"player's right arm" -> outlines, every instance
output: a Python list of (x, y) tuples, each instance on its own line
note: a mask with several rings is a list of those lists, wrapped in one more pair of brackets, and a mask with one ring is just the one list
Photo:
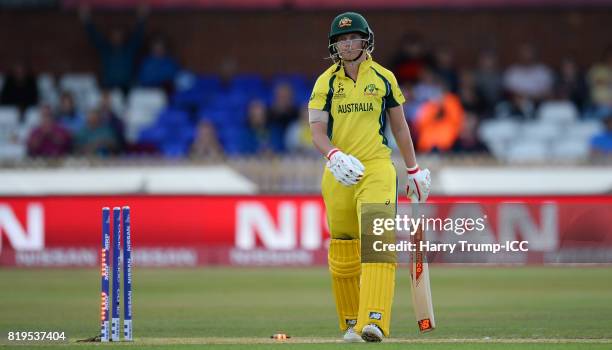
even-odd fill
[(331, 97), (333, 90), (329, 81), (329, 77), (324, 74), (316, 81), (309, 103), (309, 120), (313, 143), (316, 148), (328, 159), (327, 166), (338, 182), (346, 186), (350, 186), (359, 182), (363, 175), (365, 168), (358, 159), (352, 156), (344, 153), (333, 145), (328, 135), (328, 130), (329, 113), (331, 102)]
[(326, 111), (314, 109), (309, 109), (309, 117), (310, 127), (312, 135), (312, 141), (314, 145), (323, 155), (327, 155), (332, 150), (335, 148), (328, 136), (327, 132), (328, 126), (329, 113)]

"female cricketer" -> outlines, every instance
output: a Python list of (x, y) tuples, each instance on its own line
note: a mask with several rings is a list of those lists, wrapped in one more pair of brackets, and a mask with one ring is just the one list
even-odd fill
[(397, 177), (384, 131), (388, 122), (407, 168), (408, 184), (407, 193), (412, 202), (425, 202), (430, 191), (430, 175), (427, 169), (420, 170), (416, 162), (414, 149), (401, 104), (405, 102), (393, 73), (373, 61), (371, 54), (374, 49), (374, 34), (363, 16), (353, 12), (346, 12), (337, 16), (332, 22), (329, 37), (329, 51), (334, 64), (317, 78), (309, 103), (309, 118), (314, 146), (328, 159), (322, 181), (322, 189), (331, 237), (328, 260), (340, 329), (344, 332), (344, 340), (350, 342), (381, 342), (389, 333), (395, 282), (395, 263), (362, 263), (360, 241), (362, 204), (378, 203), (392, 207), (394, 212), (397, 199)]

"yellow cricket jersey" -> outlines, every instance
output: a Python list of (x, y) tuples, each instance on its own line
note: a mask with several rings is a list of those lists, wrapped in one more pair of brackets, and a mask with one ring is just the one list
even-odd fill
[(341, 63), (334, 64), (318, 77), (312, 92), (308, 107), (329, 112), (329, 117), (327, 133), (332, 143), (345, 153), (353, 155), (362, 162), (374, 159), (390, 159), (391, 150), (387, 145), (387, 140), (384, 134), (387, 121), (386, 111), (405, 102), (394, 74), (377, 63), (369, 56), (360, 64), (357, 81), (353, 81), (345, 72)]

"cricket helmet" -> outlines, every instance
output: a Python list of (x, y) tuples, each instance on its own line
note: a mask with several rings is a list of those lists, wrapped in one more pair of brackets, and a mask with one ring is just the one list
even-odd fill
[(338, 57), (338, 52), (335, 44), (338, 36), (343, 34), (352, 33), (359, 33), (367, 42), (365, 49), (366, 53), (371, 53), (374, 49), (374, 34), (366, 20), (361, 14), (354, 12), (346, 12), (336, 16), (332, 22), (328, 38), (329, 42), (328, 48), (332, 59), (336, 60)]

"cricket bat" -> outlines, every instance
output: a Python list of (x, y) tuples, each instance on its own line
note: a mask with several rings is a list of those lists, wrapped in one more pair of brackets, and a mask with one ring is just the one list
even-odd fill
[(416, 244), (416, 250), (412, 253), (410, 265), (411, 269), (411, 290), (413, 307), (420, 332), (425, 333), (435, 329), (435, 323), (431, 291), (428, 265), (425, 253), (419, 250), (419, 242), (423, 240), (423, 231), (420, 226), (411, 238), (412, 242)]

